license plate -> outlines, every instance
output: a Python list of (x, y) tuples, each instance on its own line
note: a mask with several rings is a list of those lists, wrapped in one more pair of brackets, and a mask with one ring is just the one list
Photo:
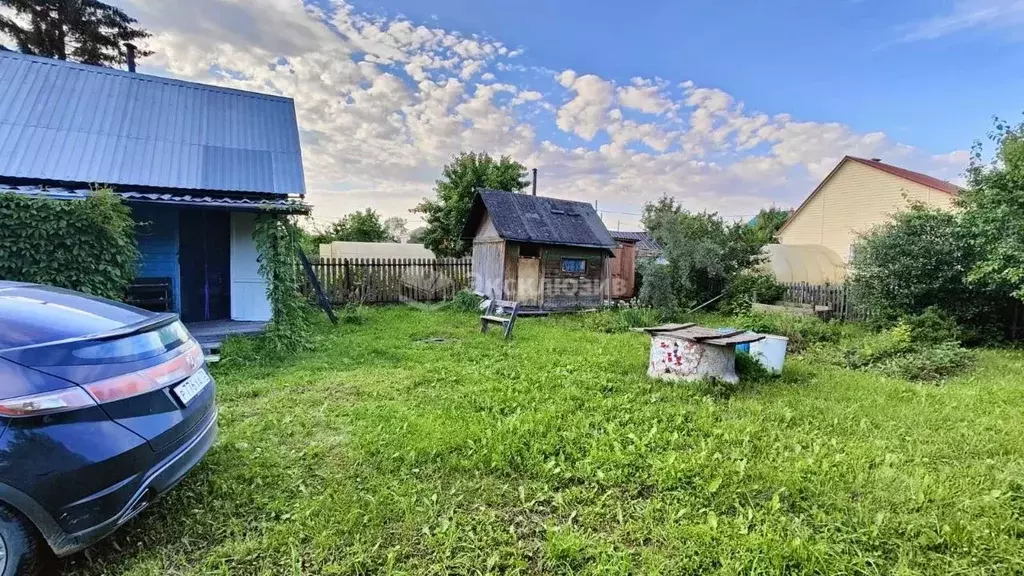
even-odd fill
[(200, 394), (203, 390), (210, 382), (211, 378), (207, 373), (205, 369), (201, 369), (171, 390), (177, 396), (182, 403), (187, 406), (196, 396)]

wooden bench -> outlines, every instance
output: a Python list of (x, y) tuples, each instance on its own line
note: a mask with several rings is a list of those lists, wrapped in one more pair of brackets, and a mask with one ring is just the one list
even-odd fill
[(484, 314), (480, 317), (481, 321), (481, 333), (487, 333), (490, 324), (500, 324), (504, 326), (504, 338), (508, 339), (511, 335), (515, 322), (519, 312), (519, 302), (496, 300), (491, 300), (489, 305)]
[(132, 284), (128, 287), (125, 302), (134, 306), (156, 312), (168, 312), (173, 309), (172, 286), (172, 281), (170, 277), (143, 277), (134, 279)]

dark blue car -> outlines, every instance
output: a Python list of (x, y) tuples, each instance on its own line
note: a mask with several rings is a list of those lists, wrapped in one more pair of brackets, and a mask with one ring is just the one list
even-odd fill
[(22, 576), (36, 573), (48, 546), (58, 557), (78, 551), (110, 534), (176, 484), (208, 452), (217, 434), (213, 381), (207, 371), (200, 346), (173, 314), (159, 314), (76, 292), (46, 286), (0, 281), (0, 576)]

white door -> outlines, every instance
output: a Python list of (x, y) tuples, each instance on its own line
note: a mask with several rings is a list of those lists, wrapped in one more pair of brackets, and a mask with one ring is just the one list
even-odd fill
[(255, 214), (249, 213), (231, 212), (231, 319), (242, 321), (267, 321), (271, 319), (272, 313), (266, 293), (267, 283), (259, 273), (258, 254), (253, 237)]

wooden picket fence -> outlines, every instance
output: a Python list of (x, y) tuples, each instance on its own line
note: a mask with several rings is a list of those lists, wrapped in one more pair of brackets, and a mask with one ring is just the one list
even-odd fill
[(472, 277), (471, 259), (411, 259), (377, 258), (370, 259), (312, 258), (310, 263), (320, 282), (323, 290), (332, 305), (342, 305), (351, 302), (368, 304), (410, 301), (428, 302), (452, 298), (458, 291), (471, 287)]
[(828, 306), (831, 308), (830, 317), (838, 320), (857, 321), (866, 320), (872, 314), (868, 306), (860, 305), (847, 284), (836, 284), (814, 285), (806, 283), (784, 283), (786, 293), (782, 300), (799, 304)]

